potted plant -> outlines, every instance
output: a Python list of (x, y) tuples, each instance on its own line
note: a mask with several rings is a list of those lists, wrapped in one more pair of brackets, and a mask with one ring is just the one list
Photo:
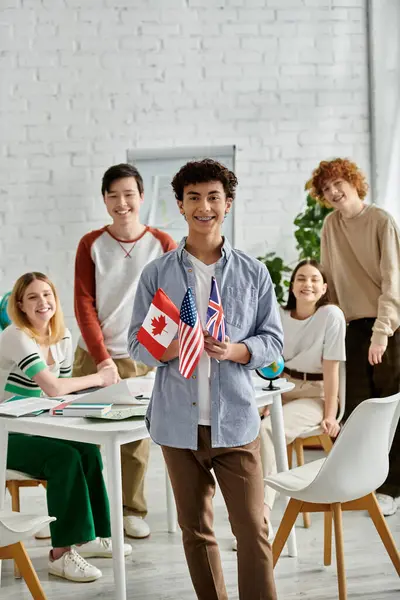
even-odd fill
[[(304, 210), (297, 215), (294, 220), (295, 229), (296, 247), (298, 251), (298, 260), (309, 258), (320, 261), (320, 240), (323, 223), (325, 218), (333, 209), (324, 206), (314, 200), (308, 192)], [(265, 255), (257, 258), (265, 264), (269, 271), (274, 285), (277, 298), (279, 304), (285, 303), (286, 293), (289, 283), (286, 274), (292, 271), (291, 266), (285, 264), (284, 260), (274, 252), (269, 252)], [(305, 188), (307, 192), (310, 188), (310, 182), (307, 182)]]

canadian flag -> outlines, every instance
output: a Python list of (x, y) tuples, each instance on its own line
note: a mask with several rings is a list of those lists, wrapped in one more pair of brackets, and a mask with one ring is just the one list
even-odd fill
[(159, 361), (168, 347), (175, 336), (178, 330), (180, 314), (178, 309), (163, 290), (159, 288), (154, 296), (148, 312), (142, 325), (137, 334), (137, 339), (150, 353), (154, 357)]

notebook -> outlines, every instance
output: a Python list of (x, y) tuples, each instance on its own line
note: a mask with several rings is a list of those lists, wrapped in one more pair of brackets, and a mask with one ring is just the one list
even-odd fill
[(27, 398), (12, 399), (0, 404), (0, 415), (3, 416), (15, 417), (30, 416), (35, 416), (44, 412), (50, 410), (59, 404), (59, 400), (55, 400), (46, 398), (31, 397)]

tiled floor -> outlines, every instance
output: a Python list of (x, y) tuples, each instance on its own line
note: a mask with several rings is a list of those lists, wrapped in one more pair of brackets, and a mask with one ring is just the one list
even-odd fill
[[(151, 461), (148, 477), (149, 523), (153, 532), (148, 540), (132, 540), (133, 554), (127, 561), (127, 595), (129, 600), (195, 600), (186, 566), (179, 533), (169, 535), (166, 530), (166, 520), (163, 461), (158, 447), (152, 446)], [(344, 513), (344, 532), (348, 589), (349, 600), (400, 600), (400, 581), (370, 520), (365, 513)], [(305, 531), (300, 521), (297, 530), (299, 557), (295, 560), (283, 555), (275, 570), (279, 600), (333, 600), (338, 598), (335, 563), (326, 569), (323, 565), (322, 546), (323, 542), (322, 515), (312, 515), (312, 527)], [(111, 560), (103, 559), (92, 560), (103, 572), (103, 578), (94, 583), (78, 584), (51, 577), (47, 572), (48, 542), (32, 540), (28, 545), (29, 552), (49, 600), (63, 600), (74, 597), (78, 600), (113, 600), (114, 594)], [(230, 550), (232, 537), (221, 495), (217, 494), (215, 501), (215, 527), (220, 546), (229, 598), (233, 600), (238, 598), (236, 582), (236, 554)], [(0, 592), (1, 600), (26, 600), (30, 598), (23, 581), (14, 579), (10, 560), (3, 563), (3, 577)], [(22, 511), (46, 512), (43, 488), (27, 488), (21, 492)], [(400, 509), (397, 514), (387, 519), (398, 546), (400, 546)], [(282, 513), (282, 503), (278, 500), (272, 519), (274, 526), (278, 526)], [(319, 455), (314, 452), (308, 454), (308, 459), (316, 459)]]

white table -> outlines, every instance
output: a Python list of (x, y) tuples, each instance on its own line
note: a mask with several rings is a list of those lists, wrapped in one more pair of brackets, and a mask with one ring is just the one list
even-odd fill
[(108, 486), (108, 491), (110, 507), (113, 554), (113, 564), (116, 600), (126, 600), (125, 561), (123, 548), (124, 538), (122, 500), (120, 445), (150, 437), (143, 419), (136, 421), (98, 421), (75, 417), (52, 417), (48, 415), (42, 415), (37, 417), (22, 417), (18, 418), (0, 417), (0, 511), (4, 506), (5, 496), (3, 492), (5, 488), (6, 461), (8, 440), (8, 432), (14, 432), (98, 444), (104, 447), (107, 466)]
[[(122, 498), (120, 445), (150, 437), (143, 420), (111, 421), (98, 421), (75, 417), (52, 417), (48, 415), (41, 415), (37, 417), (22, 417), (18, 418), (0, 417), (0, 510), (4, 508), (5, 497), (4, 492), (6, 480), (6, 463), (8, 440), (8, 432), (14, 432), (97, 444), (104, 446), (107, 468), (109, 501), (110, 505), (113, 554), (113, 564), (115, 587), (115, 600), (126, 600), (125, 563), (123, 548), (124, 540)], [(287, 452), (284, 432), (281, 393), (293, 389), (293, 384), (278, 382), (281, 388), (277, 391), (262, 391), (267, 383), (258, 378), (255, 382), (257, 403), (259, 407), (271, 405), (271, 416), (276, 459), (278, 471), (288, 470)], [(167, 478), (167, 500), (168, 530), (172, 532), (176, 531), (176, 514), (172, 491)], [(297, 556), (294, 529), (288, 541), (289, 556)]]

